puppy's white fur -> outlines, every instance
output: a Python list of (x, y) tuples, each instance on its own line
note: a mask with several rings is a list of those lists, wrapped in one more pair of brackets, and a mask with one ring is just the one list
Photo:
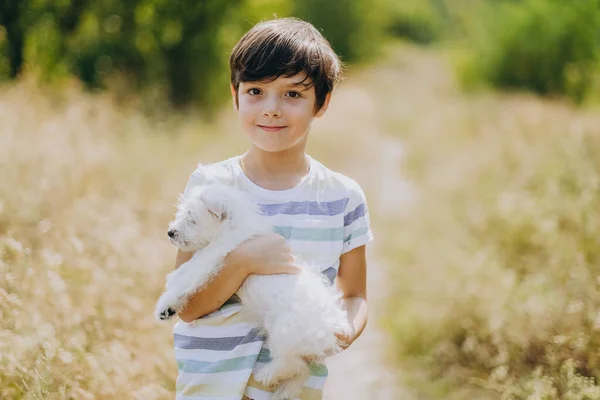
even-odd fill
[[(268, 385), (278, 385), (273, 400), (295, 399), (310, 373), (305, 359), (320, 360), (340, 350), (336, 334), (351, 334), (346, 313), (339, 305), (340, 294), (315, 267), (309, 264), (299, 264), (302, 270), (301, 274), (250, 275), (238, 291), (244, 310), (256, 318), (267, 332), (272, 361), (260, 370), (256, 377), (259, 382)], [(225, 256), (243, 242), (257, 235), (272, 232), (272, 227), (260, 213), (257, 207), (243, 192), (226, 185), (215, 183), (196, 187), (185, 197), (181, 199), (175, 219), (169, 226), (170, 241), (181, 250), (195, 252), (192, 259), (168, 275), (166, 289), (156, 305), (156, 316), (160, 319), (167, 319), (182, 309), (189, 297), (209, 282), (220, 271)]]

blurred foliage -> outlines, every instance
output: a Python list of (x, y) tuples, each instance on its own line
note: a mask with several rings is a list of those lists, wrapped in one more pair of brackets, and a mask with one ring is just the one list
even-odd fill
[(453, 0), (429, 0), (425, 1), (407, 0), (396, 5), (393, 9), (388, 28), (390, 33), (420, 43), (429, 43), (442, 40), (456, 42), (463, 56), (459, 65), (459, 72), (463, 85), (470, 86), (485, 82), (495, 87), (525, 89), (543, 95), (563, 95), (579, 103), (599, 88), (598, 84), (600, 53), (600, 0), (579, 0), (575, 2), (567, 2), (560, 0)]
[(372, 60), (387, 36), (398, 36), (423, 44), (441, 41), (457, 43), (462, 52), (458, 71), (465, 86), (487, 83), (495, 87), (527, 89), (543, 95), (564, 95), (580, 103), (599, 88), (600, 30), (600, 0), (579, 0), (575, 2), (552, 0), (376, 0), (371, 2), (347, 0), (325, 2), (314, 0), (202, 0), (133, 0), (126, 2), (119, 0), (4, 0), (0, 5), (0, 80), (15, 79), (23, 70), (47, 81), (61, 81), (74, 75), (91, 88), (113, 88), (123, 93), (138, 92), (149, 98), (167, 98), (176, 106), (193, 103), (208, 111), (228, 96), (227, 58), (230, 50), (243, 33), (260, 20), (293, 15), (311, 22), (324, 34), (345, 62)]
[(510, 88), (523, 88), (542, 95), (563, 95), (578, 103), (583, 102), (596, 88), (600, 57), (600, 0), (582, 0), (575, 2), (564, 2), (557, 0), (526, 0), (521, 2), (505, 2), (493, 7), (487, 14), (485, 28), (479, 36), (475, 35), (469, 43), (472, 50), (462, 71), (463, 83), (468, 83), (483, 81), (497, 87)]
[(446, 6), (443, 0), (429, 1), (407, 0), (402, 2), (390, 1), (390, 12), (387, 25), (387, 30), (390, 34), (400, 37), (422, 44), (427, 44), (442, 39), (447, 29)]
[(242, 1), (210, 0), (199, 2), (188, 0), (174, 2), (161, 0), (133, 0), (126, 3), (115, 0), (94, 1), (88, 0), (65, 0), (57, 2), (45, 0), (10, 0), (2, 3), (0, 22), (5, 28), (6, 33), (2, 51), (10, 64), (3, 78), (15, 78), (24, 68), (36, 71), (41, 78), (53, 80), (73, 74), (81, 79), (89, 87), (104, 87), (111, 75), (120, 74), (127, 78), (120, 81), (138, 89), (151, 83), (165, 87), (171, 101), (177, 105), (196, 100), (205, 105), (209, 103), (214, 90), (210, 81), (224, 66), (221, 55), (222, 43), (219, 33), (229, 13)]
[(370, 1), (340, 0), (334, 1), (306, 0), (295, 0), (295, 16), (309, 21), (322, 31), (324, 35), (330, 42), (337, 53), (341, 56), (342, 60), (350, 62), (368, 58), (376, 54), (384, 28), (382, 21), (386, 18), (387, 3), (380, 0)]
[(228, 96), (228, 78), (227, 63), (230, 50), (243, 33), (260, 20), (295, 15), (314, 23), (326, 36), (345, 61), (354, 61), (372, 54), (377, 47), (377, 34), (382, 28), (379, 18), (383, 8), (362, 2), (349, 1), (333, 2), (266, 0), (181, 0), (177, 1), (157, 0), (99, 0), (5, 0), (0, 5), (0, 80), (14, 79), (25, 71), (47, 81), (60, 81), (74, 75), (91, 88), (112, 87), (121, 92), (139, 91), (167, 98), (176, 106), (194, 103), (208, 110)]

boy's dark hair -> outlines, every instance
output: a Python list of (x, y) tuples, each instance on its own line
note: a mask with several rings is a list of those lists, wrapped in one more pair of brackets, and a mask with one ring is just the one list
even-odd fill
[(281, 76), (290, 77), (303, 71), (307, 74), (308, 85), (314, 86), (316, 95), (315, 111), (319, 111), (324, 104), (327, 94), (331, 92), (341, 76), (341, 62), (329, 43), (313, 25), (309, 23), (296, 18), (282, 18), (258, 23), (241, 38), (234, 48), (229, 60), (231, 75), (231, 81), (236, 93), (236, 104), (238, 104), (238, 90), (240, 82), (274, 80)]

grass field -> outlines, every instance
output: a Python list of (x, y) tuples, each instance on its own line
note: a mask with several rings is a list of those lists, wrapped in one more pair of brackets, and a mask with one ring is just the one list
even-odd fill
[[(355, 163), (345, 155), (354, 152), (362, 168), (376, 168), (380, 154), (367, 152), (362, 144), (387, 136), (404, 142), (402, 172), (416, 189), (417, 201), (405, 206), (395, 184), (364, 182), (369, 198), (384, 199), (388, 207), (372, 210), (380, 254), (389, 261), (389, 309), (380, 323), (395, 344), (390, 356), (400, 372), (397, 384), (413, 386), (424, 398), (465, 399), (600, 399), (600, 388), (584, 376), (598, 378), (600, 238), (600, 110), (581, 110), (525, 95), (461, 94), (443, 56), (429, 51), (395, 47), (384, 61), (351, 74), (337, 95), (348, 111), (318, 124), (318, 131), (329, 130), (334, 134), (313, 137), (310, 151), (334, 169)], [(154, 322), (152, 311), (176, 252), (164, 238), (177, 196), (198, 160), (209, 162), (242, 152), (246, 143), (236, 133), (231, 111), (209, 126), (192, 114), (146, 116), (134, 106), (114, 103), (108, 95), (85, 95), (75, 86), (57, 94), (24, 82), (0, 91), (0, 399), (171, 399), (176, 375), (170, 326)], [(382, 169), (368, 175), (394, 176), (395, 171)]]
[[(388, 104), (396, 93), (403, 99), (395, 107), (406, 112), (389, 113), (389, 131), (401, 136), (406, 146), (405, 173), (415, 186), (420, 198), (405, 217), (387, 221), (385, 254), (398, 266), (392, 270), (390, 308), (386, 324), (396, 346), (394, 358), (413, 374), (404, 374), (405, 383), (418, 387), (430, 398), (575, 399), (600, 399), (598, 346), (600, 323), (600, 290), (600, 111), (596, 109), (579, 110), (558, 101), (548, 101), (523, 94), (460, 93), (444, 59), (424, 51), (398, 52), (390, 62), (400, 68), (387, 72), (396, 84), (387, 90)], [(385, 72), (376, 75), (380, 80)]]

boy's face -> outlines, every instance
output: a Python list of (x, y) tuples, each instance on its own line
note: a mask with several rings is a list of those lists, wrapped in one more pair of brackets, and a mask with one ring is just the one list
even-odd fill
[[(300, 83), (307, 75), (302, 72), (291, 77), (280, 77), (273, 81), (263, 82), (240, 82), (238, 90), (238, 114), (243, 130), (255, 146), (264, 151), (273, 152), (280, 152), (303, 146), (306, 140), (313, 118), (322, 116), (326, 111), (329, 101), (329, 94), (321, 109), (315, 113), (316, 96), (314, 86), (307, 87), (307, 82)], [(235, 91), (232, 86), (232, 93), (235, 101)]]

